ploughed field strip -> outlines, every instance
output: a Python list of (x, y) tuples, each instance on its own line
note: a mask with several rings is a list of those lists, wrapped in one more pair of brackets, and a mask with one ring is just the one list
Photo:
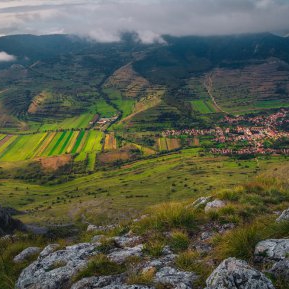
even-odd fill
[(79, 153), (79, 155), (83, 155), (84, 159), (91, 154), (90, 159), (90, 167), (94, 166), (94, 164), (96, 157), (94, 155), (102, 150), (102, 143), (103, 133), (95, 130), (85, 131), (72, 131), (55, 132), (50, 132), (25, 135), (8, 135), (0, 134), (0, 161), (9, 162), (21, 161), (43, 157), (57, 156), (69, 153), (70, 154), (74, 154)]

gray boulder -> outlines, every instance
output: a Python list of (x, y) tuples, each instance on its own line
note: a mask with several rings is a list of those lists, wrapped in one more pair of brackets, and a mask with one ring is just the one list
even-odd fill
[(123, 248), (128, 247), (132, 247), (137, 245), (141, 243), (142, 242), (142, 238), (138, 236), (137, 236), (123, 235), (125, 236), (120, 236), (112, 238), (117, 246)]
[(270, 239), (259, 242), (256, 246), (255, 249), (255, 255), (256, 261), (262, 261), (265, 259), (273, 260), (278, 261), (286, 258), (289, 253), (289, 239)]
[(106, 286), (112, 286), (122, 284), (124, 281), (124, 276), (122, 275), (118, 275), (114, 276), (107, 276), (93, 277), (85, 278), (72, 285), (71, 289), (93, 289), (102, 288)]
[(88, 225), (87, 230), (87, 232), (97, 232), (101, 231), (105, 232), (113, 229), (117, 226), (113, 225), (101, 226), (92, 225)]
[(103, 235), (98, 235), (94, 236), (91, 240), (91, 243), (99, 243), (101, 239), (105, 238), (105, 236)]
[(289, 283), (289, 259), (284, 259), (274, 264), (272, 268), (268, 271), (278, 280), (279, 279), (281, 279)]
[(221, 263), (213, 272), (207, 280), (206, 282), (207, 286), (206, 289), (261, 289), (274, 289), (272, 282), (262, 273), (249, 266), (245, 261), (239, 260), (235, 258), (228, 258)]
[(24, 250), (19, 254), (15, 257), (14, 257), (13, 261), (16, 263), (20, 263), (28, 259), (33, 256), (38, 255), (38, 253), (42, 250), (38, 247), (29, 247)]
[(179, 289), (191, 289), (193, 285), (193, 282), (198, 278), (195, 273), (181, 271), (171, 267), (164, 267), (157, 272), (154, 281), (157, 283), (164, 285), (172, 286), (172, 288)]
[(143, 245), (141, 244), (134, 247), (130, 248), (129, 247), (121, 249), (117, 249), (108, 255), (108, 258), (112, 261), (118, 263), (123, 263), (129, 257), (137, 256), (140, 257), (142, 256)]
[(221, 208), (225, 206), (226, 205), (225, 202), (217, 199), (211, 202), (208, 202), (205, 207), (205, 211), (206, 213), (210, 211), (211, 210), (216, 210)]
[(276, 219), (276, 222), (289, 221), (289, 207), (288, 209), (282, 212), (280, 216)]
[(200, 208), (198, 207), (203, 206), (204, 206), (213, 198), (210, 196), (208, 197), (201, 197), (196, 200), (190, 205), (188, 207)]
[(39, 256), (39, 258), (43, 259), (44, 258), (46, 257), (57, 250), (60, 246), (59, 244), (50, 244), (44, 248), (41, 252)]
[(80, 270), (85, 267), (88, 262), (88, 258), (96, 254), (95, 250), (95, 246), (89, 243), (85, 243), (67, 247), (63, 250), (56, 251), (43, 258), (39, 258), (25, 269), (21, 273), (16, 283), (16, 289), (55, 289), (66, 288), (70, 285), (72, 277)]

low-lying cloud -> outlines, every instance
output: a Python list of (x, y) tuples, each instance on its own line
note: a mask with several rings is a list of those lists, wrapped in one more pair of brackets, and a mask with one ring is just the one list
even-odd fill
[(101, 41), (118, 41), (122, 32), (136, 31), (143, 42), (161, 41), (161, 35), (168, 34), (179, 36), (184, 35), (217, 35), (256, 32), (264, 32), (289, 31), (289, 1), (285, 0), (144, 0), (34, 0), (6, 0), (0, 2), (0, 34), (19, 34), (23, 33), (40, 34), (65, 33), (82, 35)]
[(8, 62), (15, 61), (16, 59), (16, 57), (12, 55), (7, 54), (7, 53), (2, 51), (2, 53), (0, 50), (0, 62)]

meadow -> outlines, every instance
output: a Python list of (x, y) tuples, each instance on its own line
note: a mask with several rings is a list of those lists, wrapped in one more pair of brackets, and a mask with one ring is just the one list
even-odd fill
[(1, 180), (0, 198), (6, 201), (5, 205), (30, 212), (21, 217), (24, 221), (42, 223), (57, 222), (61, 223), (73, 220), (77, 221), (81, 215), (91, 221), (96, 223), (117, 221), (139, 213), (148, 206), (170, 200), (182, 200), (207, 195), (225, 188), (232, 188), (237, 185), (244, 183), (261, 173), (281, 171), (282, 167), (289, 165), (288, 160), (283, 157), (261, 158), (257, 160), (234, 160), (226, 157), (200, 156), (200, 149), (187, 149), (179, 152), (137, 161), (123, 165), (119, 168), (114, 168), (98, 171), (92, 174), (81, 177), (63, 184), (50, 186), (42, 186), (14, 180)]

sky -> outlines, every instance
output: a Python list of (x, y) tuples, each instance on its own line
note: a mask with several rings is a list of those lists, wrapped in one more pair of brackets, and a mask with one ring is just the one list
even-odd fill
[(155, 41), (162, 41), (161, 35), (168, 34), (177, 36), (188, 35), (218, 35), (259, 32), (289, 32), (289, 0), (0, 0), (0, 35), (22, 34), (26, 33), (39, 35), (44, 34), (54, 34), (58, 33), (75, 34), (104, 42), (118, 41), (122, 32), (136, 31), (143, 42), (148, 43)]

